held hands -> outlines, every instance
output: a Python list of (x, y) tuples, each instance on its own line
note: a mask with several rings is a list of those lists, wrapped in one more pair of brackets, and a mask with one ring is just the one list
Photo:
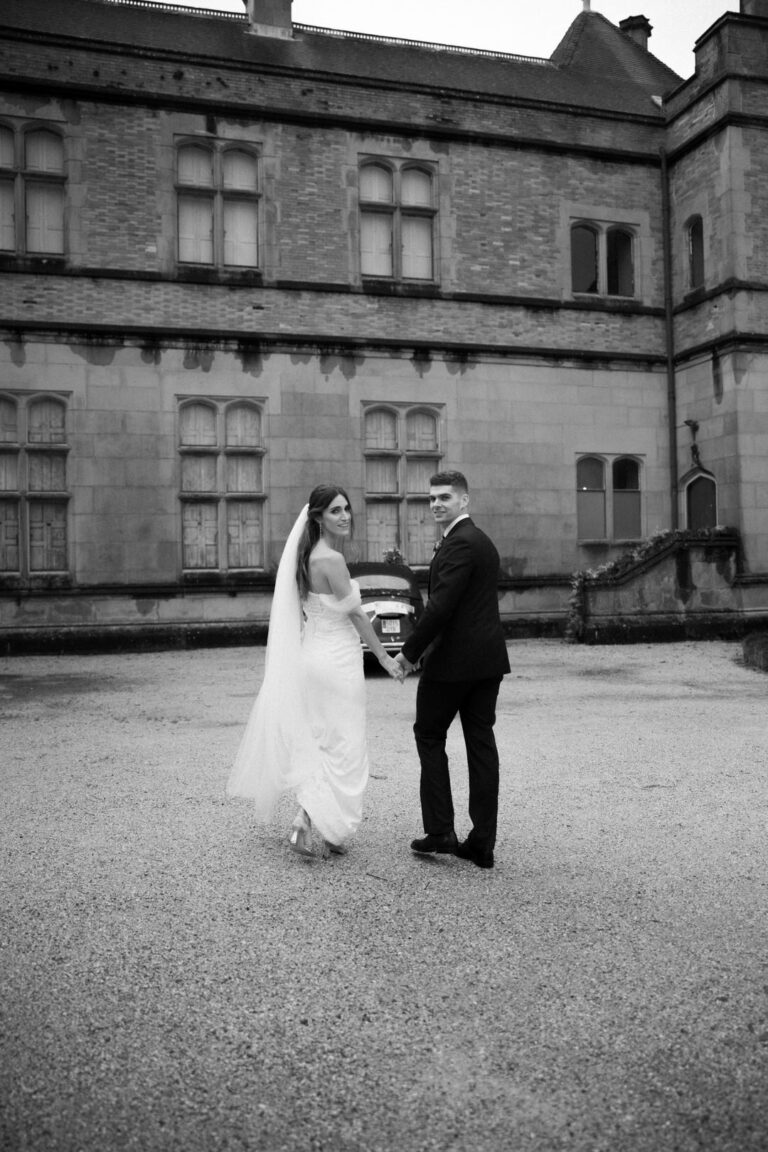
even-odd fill
[(387, 654), (379, 662), (386, 672), (394, 679), (402, 683), (405, 677), (405, 674), (401, 665), (398, 661)]
[(406, 676), (415, 670), (416, 665), (412, 663), (405, 657), (401, 650), (395, 658), (395, 663), (398, 664), (401, 670), (401, 683), (405, 678)]

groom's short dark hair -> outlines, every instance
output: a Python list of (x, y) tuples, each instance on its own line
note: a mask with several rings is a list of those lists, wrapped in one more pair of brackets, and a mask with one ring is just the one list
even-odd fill
[(466, 478), (461, 472), (453, 470), (449, 470), (435, 473), (430, 479), (430, 486), (450, 486), (462, 492), (468, 493), (468, 484)]

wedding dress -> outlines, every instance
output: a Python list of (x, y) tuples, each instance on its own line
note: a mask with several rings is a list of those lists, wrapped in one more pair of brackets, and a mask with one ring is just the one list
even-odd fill
[(361, 604), (359, 587), (353, 582), (353, 592), (341, 602), (332, 595), (309, 593), (304, 604), (306, 619), (302, 649), (302, 676), (304, 681), (306, 710), (312, 742), (317, 751), (313, 768), (296, 788), (296, 798), (324, 839), (341, 845), (356, 831), (361, 819), (363, 794), (368, 780), (368, 762), (366, 736), (365, 688), (362, 653), (359, 636), (349, 618), (349, 612)]
[(357, 830), (361, 819), (363, 794), (368, 780), (364, 673), (361, 642), (348, 614), (360, 605), (360, 589), (353, 580), (351, 593), (342, 601), (329, 594), (310, 593), (301, 604), (295, 577), (299, 541), (306, 521), (306, 506), (291, 531), (278, 570), (270, 618), (264, 681), (249, 718), (227, 786), (228, 795), (252, 798), (258, 820), (269, 821), (280, 796), (290, 790), (324, 840), (340, 846)]

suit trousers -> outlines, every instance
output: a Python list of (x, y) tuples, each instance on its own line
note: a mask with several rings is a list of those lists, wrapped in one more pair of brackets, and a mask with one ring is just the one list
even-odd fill
[(421, 679), (418, 684), (414, 733), (421, 766), (420, 795), (424, 829), (427, 834), (440, 835), (454, 830), (454, 811), (446, 746), (447, 731), (458, 712), (461, 721), (467, 754), (469, 780), (469, 814), (472, 825), (468, 840), (479, 847), (493, 850), (496, 836), (499, 784), (499, 758), (493, 730), (497, 698), (502, 677), (458, 682)]

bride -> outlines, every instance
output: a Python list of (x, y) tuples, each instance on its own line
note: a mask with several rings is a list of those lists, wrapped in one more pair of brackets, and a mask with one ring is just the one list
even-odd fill
[(363, 660), (359, 637), (363, 639), (392, 679), (403, 680), (401, 666), (387, 654), (362, 608), (359, 587), (351, 579), (340, 547), (352, 535), (353, 519), (349, 499), (342, 487), (322, 484), (314, 489), (288, 537), (277, 573), (269, 626), (264, 680), (249, 718), (227, 786), (227, 795), (253, 798), (258, 819), (268, 821), (281, 794), (291, 790), (300, 805), (290, 833), (291, 848), (305, 856), (314, 855), (312, 829), (317, 829), (327, 851), (341, 853), (360, 823), (368, 770)]

